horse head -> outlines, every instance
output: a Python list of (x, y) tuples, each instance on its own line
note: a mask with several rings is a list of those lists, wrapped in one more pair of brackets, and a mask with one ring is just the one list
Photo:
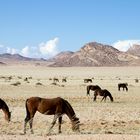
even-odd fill
[(75, 117), (72, 119), (72, 130), (75, 131), (79, 131), (79, 129), (80, 123), (79, 118)]
[(11, 120), (11, 111), (10, 113), (9, 111), (5, 113), (5, 118), (9, 123)]

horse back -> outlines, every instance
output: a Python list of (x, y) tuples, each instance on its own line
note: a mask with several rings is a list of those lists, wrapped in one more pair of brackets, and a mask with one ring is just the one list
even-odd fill
[(32, 112), (37, 111), (43, 114), (49, 115), (53, 115), (54, 114), (58, 111), (60, 111), (61, 113), (62, 107), (62, 99), (59, 97), (50, 99), (46, 98), (34, 97), (30, 97), (32, 98), (27, 99), (27, 103), (28, 109), (32, 111)]

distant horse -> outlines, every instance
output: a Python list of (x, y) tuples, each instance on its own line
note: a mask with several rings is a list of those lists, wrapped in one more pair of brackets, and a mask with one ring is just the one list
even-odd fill
[(59, 79), (57, 78), (53, 78), (53, 82), (59, 82)]
[(66, 78), (64, 78), (63, 77), (62, 82), (67, 82)]
[(88, 82), (92, 83), (92, 79), (84, 79), (84, 83), (88, 83)]
[(111, 102), (113, 102), (113, 98), (111, 94), (108, 90), (104, 89), (103, 90), (101, 89), (97, 89), (96, 91), (95, 89), (94, 95), (94, 99), (93, 99), (95, 102), (98, 95), (100, 96), (104, 96), (103, 97), (101, 101), (102, 103), (103, 99), (105, 102), (108, 95), (109, 97)]
[(94, 91), (98, 89), (102, 89), (97, 85), (88, 85), (87, 88), (87, 96), (90, 95), (90, 90), (93, 90)]
[(29, 121), (29, 123), (31, 131), (32, 134), (33, 132), (32, 125), (34, 114), (35, 116), (36, 111), (37, 111), (43, 114), (48, 115), (54, 115), (54, 118), (51, 127), (49, 129), (49, 134), (50, 132), (50, 131), (53, 127), (55, 125), (57, 118), (59, 122), (58, 131), (60, 134), (61, 132), (61, 127), (62, 119), (62, 115), (65, 114), (68, 116), (72, 123), (72, 130), (75, 131), (79, 130), (79, 122), (80, 124), (79, 118), (77, 118), (75, 113), (72, 107), (67, 100), (63, 100), (65, 99), (59, 97), (50, 99), (43, 98), (37, 97), (32, 97), (26, 100), (26, 116), (24, 126), (24, 135), (26, 132), (26, 126)]
[(11, 111), (10, 113), (9, 108), (5, 102), (6, 101), (3, 101), (0, 97), (0, 109), (2, 109), (5, 115), (5, 119), (9, 122), (11, 118)]
[(118, 91), (120, 91), (120, 88), (123, 88), (123, 92), (125, 88), (126, 91), (128, 91), (128, 86), (127, 88), (128, 84), (129, 83), (119, 83), (118, 86)]

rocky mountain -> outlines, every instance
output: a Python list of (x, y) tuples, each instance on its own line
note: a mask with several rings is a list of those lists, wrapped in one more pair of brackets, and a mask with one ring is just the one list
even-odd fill
[[(54, 57), (56, 58), (53, 64), (50, 65), (53, 66), (123, 66), (132, 65), (136, 65), (136, 61), (140, 60), (140, 58), (137, 56), (132, 55), (132, 54), (121, 52), (113, 47), (108, 45), (104, 45), (96, 42), (92, 42), (85, 44), (79, 51), (70, 53), (64, 53), (66, 52), (61, 53)], [(62, 59), (63, 58), (65, 59)]]
[(18, 54), (8, 54), (8, 53), (0, 55), (0, 65), (11, 64), (32, 64), (37, 66), (39, 65), (57, 67), (61, 67), (84, 66), (82, 67), (87, 66), (140, 66), (140, 45), (135, 45), (130, 48), (127, 52), (122, 52), (109, 45), (105, 45), (100, 43), (95, 42), (91, 42), (84, 45), (84, 46), (79, 49), (79, 51), (73, 52), (70, 51), (62, 52), (58, 54), (52, 58), (47, 60), (45, 59), (41, 59), (24, 57)]
[(140, 45), (136, 44), (135, 44), (128, 49), (127, 53), (140, 57)]

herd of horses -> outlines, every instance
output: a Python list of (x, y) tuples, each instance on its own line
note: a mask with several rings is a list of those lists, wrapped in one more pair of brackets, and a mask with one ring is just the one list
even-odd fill
[(97, 85), (88, 85), (87, 88), (87, 95), (90, 95), (90, 90), (93, 90), (94, 92), (94, 96), (93, 101), (96, 101), (98, 95), (99, 96), (103, 96), (102, 100), (101, 101), (103, 101), (103, 100), (106, 101), (106, 98), (109, 97), (111, 102), (113, 102), (113, 98), (110, 92), (106, 89), (102, 89)]
[[(72, 107), (68, 101), (60, 97), (50, 99), (46, 98), (34, 97), (30, 97), (32, 98), (28, 98), (25, 103), (26, 111), (26, 117), (24, 123), (24, 134), (26, 134), (26, 127), (28, 122), (29, 124), (31, 133), (33, 133), (33, 119), (37, 111), (45, 115), (54, 115), (54, 117), (50, 127), (49, 130), (48, 134), (49, 134), (55, 124), (58, 118), (58, 124), (59, 122), (58, 129), (58, 133), (61, 133), (62, 115), (66, 114), (70, 120), (72, 124), (72, 130), (75, 131), (79, 131), (79, 127), (80, 123), (79, 118), (77, 118), (73, 108)], [(114, 100), (110, 92), (106, 89), (102, 89), (97, 85), (88, 85), (87, 88), (87, 96), (91, 95), (90, 94), (90, 90), (94, 91), (94, 96), (93, 101), (96, 101), (98, 95), (99, 96), (103, 96), (102, 100), (100, 101), (106, 100), (107, 97), (109, 97), (111, 102), (115, 101)], [(9, 122), (11, 119), (11, 113), (8, 106), (4, 100), (0, 99), (0, 109), (2, 109), (5, 115), (5, 119)], [(127, 92), (128, 90), (128, 84), (126, 83), (119, 83), (118, 85), (118, 89), (120, 92), (120, 88), (126, 89)]]
[[(101, 87), (97, 85), (88, 85), (87, 88), (87, 96), (90, 95), (90, 90), (94, 91), (94, 96), (93, 101), (96, 101), (98, 95), (99, 96), (103, 96), (102, 101), (101, 99), (101, 103), (103, 100), (106, 101), (106, 98), (109, 97), (111, 102), (115, 101), (114, 100), (110, 92), (106, 89), (101, 89)], [(118, 90), (119, 92), (122, 87), (123, 89), (124, 92), (124, 88), (127, 92), (128, 90), (128, 83), (118, 83)]]

